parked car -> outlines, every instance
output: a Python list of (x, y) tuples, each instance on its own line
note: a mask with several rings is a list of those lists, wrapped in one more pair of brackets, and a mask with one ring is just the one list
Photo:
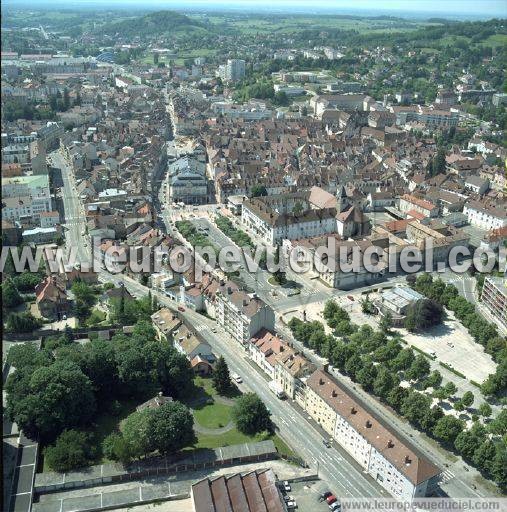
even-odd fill
[(329, 509), (332, 511), (336, 511), (340, 510), (341, 506), (341, 504), (337, 501), (330, 505), (329, 504)]
[(324, 439), (323, 441), (324, 447), (325, 445), (328, 449), (329, 448), (331, 447), (331, 443), (328, 440)]
[(293, 509), (297, 508), (297, 503), (294, 501), (288, 501), (286, 504), (288, 509)]
[(337, 500), (336, 496), (332, 494), (326, 498), (326, 502), (330, 505), (336, 502)]
[(291, 491), (291, 487), (288, 481), (283, 481), (283, 488), (285, 492), (289, 492)]

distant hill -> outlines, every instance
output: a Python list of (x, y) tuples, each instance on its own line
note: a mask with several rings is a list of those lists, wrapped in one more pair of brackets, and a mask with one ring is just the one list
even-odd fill
[(146, 15), (104, 24), (97, 28), (96, 33), (113, 35), (117, 33), (121, 35), (127, 35), (130, 37), (140, 36), (141, 37), (152, 36), (156, 37), (168, 33), (181, 32), (187, 30), (206, 29), (205, 25), (182, 14), (172, 11), (158, 11)]

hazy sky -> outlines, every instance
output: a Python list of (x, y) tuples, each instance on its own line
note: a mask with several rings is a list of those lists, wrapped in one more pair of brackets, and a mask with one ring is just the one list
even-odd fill
[[(344, 12), (354, 10), (375, 11), (401, 11), (405, 13), (443, 13), (459, 15), (481, 15), (481, 17), (507, 17), (507, 0), (74, 0), (70, 2), (63, 0), (31, 0), (30, 3), (33, 7), (47, 5), (60, 5), (70, 8), (85, 5), (99, 4), (111, 6), (164, 7), (176, 7), (180, 9), (196, 7), (202, 8), (206, 6), (215, 8), (224, 7), (239, 9), (246, 7), (252, 9), (258, 8), (263, 9), (296, 10), (323, 9)], [(26, 5), (26, 0), (8, 0), (2, 2), (13, 6), (17, 3)]]

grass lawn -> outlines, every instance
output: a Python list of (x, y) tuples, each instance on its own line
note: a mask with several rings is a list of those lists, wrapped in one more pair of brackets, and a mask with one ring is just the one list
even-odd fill
[(231, 411), (232, 407), (221, 403), (215, 402), (215, 403), (194, 408), (194, 419), (202, 426), (208, 428), (218, 428), (227, 425), (231, 419)]
[[(292, 449), (276, 434), (262, 433), (252, 436), (245, 435), (234, 428), (226, 432), (218, 435), (202, 434), (197, 434), (198, 441), (194, 447), (197, 449), (213, 449), (218, 447), (272, 439), (277, 449), (282, 455), (291, 456), (296, 455)], [(194, 407), (194, 418), (201, 425), (208, 428), (217, 428), (221, 426), (225, 426), (231, 419), (232, 406), (220, 403), (215, 401), (214, 403)], [(210, 399), (217, 395), (211, 378), (204, 378), (196, 376), (194, 380), (195, 387), (191, 394), (187, 399), (187, 402), (198, 399), (200, 393), (202, 397)], [(241, 396), (239, 391), (235, 386), (228, 397)], [(189, 447), (187, 450), (193, 449)]]
[(235, 428), (225, 433), (218, 435), (198, 435), (198, 441), (194, 447), (198, 449), (212, 449), (224, 446), (228, 446), (252, 442), (257, 442), (270, 439), (274, 442), (275, 446), (280, 454), (287, 456), (295, 457), (296, 455), (294, 451), (276, 434), (261, 433), (254, 436), (248, 436), (240, 432)]
[[(212, 378), (194, 377), (194, 386), (187, 396), (184, 402), (194, 410), (194, 419), (202, 426), (208, 428), (220, 428), (230, 423), (232, 406), (227, 404), (221, 403), (214, 399), (218, 394), (213, 385)], [(230, 399), (240, 395), (236, 387), (233, 387), (227, 395)]]

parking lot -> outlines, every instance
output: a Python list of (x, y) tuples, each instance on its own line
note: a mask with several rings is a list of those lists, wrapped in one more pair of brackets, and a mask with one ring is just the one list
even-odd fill
[(312, 481), (307, 481), (291, 483), (291, 491), (286, 493), (288, 495), (293, 498), (297, 506), (296, 510), (299, 512), (329, 512), (329, 508), (326, 501), (319, 501), (320, 494), (330, 490), (326, 483), (320, 480), (314, 480)]

